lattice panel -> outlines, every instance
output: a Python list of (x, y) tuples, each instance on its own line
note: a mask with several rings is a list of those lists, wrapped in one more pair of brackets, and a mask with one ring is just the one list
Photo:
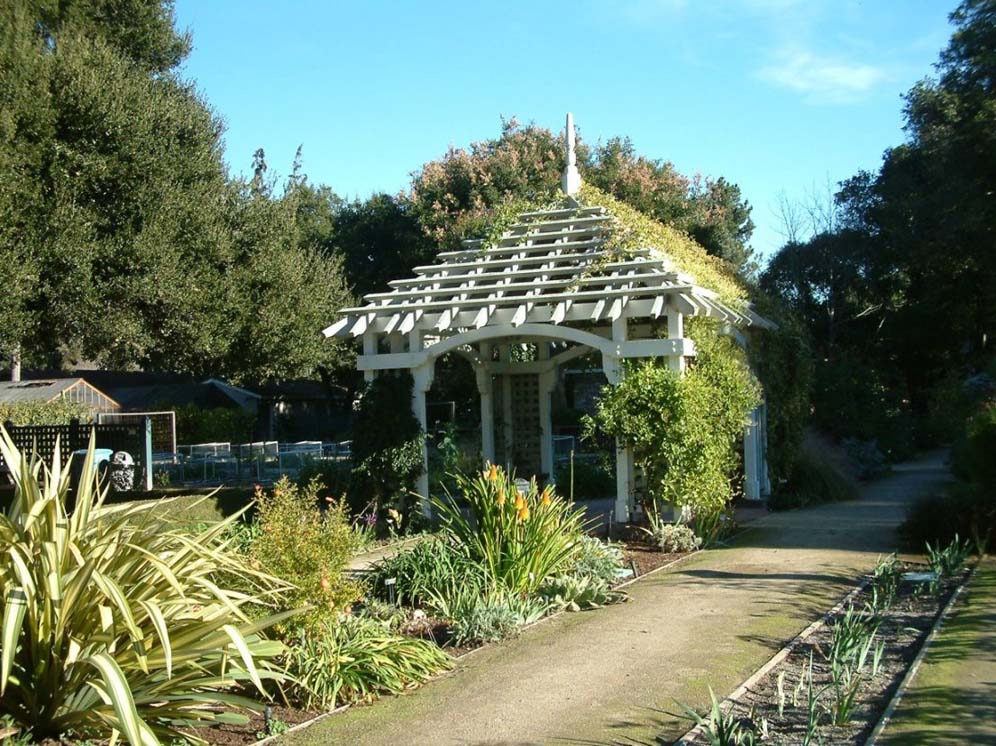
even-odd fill
[(511, 375), (512, 421), (512, 461), (518, 475), (525, 478), (540, 474), (541, 470), (540, 452), (541, 444), (541, 431), (539, 411), (539, 386), (538, 375), (532, 374)]

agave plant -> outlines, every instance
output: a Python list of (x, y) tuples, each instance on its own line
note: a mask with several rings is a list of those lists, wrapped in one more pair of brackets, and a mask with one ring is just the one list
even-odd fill
[[(282, 644), (262, 638), (265, 629), (295, 612), (252, 620), (247, 611), (284, 589), (282, 582), (249, 568), (229, 546), (227, 527), (237, 516), (192, 535), (166, 527), (153, 516), (151, 503), (105, 504), (106, 491), (94, 477), (83, 477), (75, 492), (75, 509), (67, 512), (70, 477), (68, 464), (63, 466), (57, 443), (51, 466), (19, 452), (4, 429), (0, 428), (0, 448), (16, 487), (13, 501), (0, 518), (0, 589), (3, 603), (0, 625), (0, 711), (36, 741), (70, 734), (77, 739), (125, 737), (134, 746), (145, 746), (178, 739), (199, 742), (190, 727), (246, 719), (237, 710), (254, 704), (231, 690), (234, 686), (264, 688), (264, 680), (282, 677), (274, 659), (283, 652)], [(92, 440), (81, 473), (94, 475), (94, 445)]]
[(534, 478), (524, 493), (518, 488), (513, 475), (490, 463), (484, 472), (471, 477), (455, 475), (459, 493), (469, 508), (470, 516), (466, 518), (459, 500), (433, 500), (444, 528), (465, 550), (471, 560), (482, 565), (487, 578), (495, 585), (509, 591), (529, 593), (538, 589), (545, 579), (563, 569), (580, 550), (584, 526), (584, 511), (574, 507), (555, 494), (552, 485), (540, 491)]

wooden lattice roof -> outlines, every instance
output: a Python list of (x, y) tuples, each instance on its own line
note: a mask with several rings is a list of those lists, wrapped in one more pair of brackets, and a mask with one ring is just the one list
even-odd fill
[(486, 246), (483, 240), (464, 240), (461, 250), (440, 252), (434, 264), (415, 267), (416, 277), (391, 281), (391, 292), (367, 294), (365, 306), (342, 309), (343, 318), (323, 331), (327, 337), (358, 337), (369, 331), (380, 334), (407, 333), (418, 327), (442, 335), (493, 325), (520, 326), (527, 323), (564, 324), (593, 324), (625, 317), (651, 319), (665, 315), (669, 305), (685, 314), (715, 317), (741, 327), (770, 324), (746, 307), (736, 309), (680, 271), (654, 247), (627, 249), (624, 256), (611, 251), (608, 240), (617, 222), (603, 206), (577, 206), (523, 213), (498, 240)]

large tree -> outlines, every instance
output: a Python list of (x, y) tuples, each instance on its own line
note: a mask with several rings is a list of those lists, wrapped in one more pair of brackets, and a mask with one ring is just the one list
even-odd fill
[[(781, 249), (764, 274), (761, 284), (795, 307), (808, 322), (825, 364), (826, 400), (832, 400), (834, 391), (845, 392), (839, 399), (854, 402), (853, 394), (873, 378), (892, 395), (881, 399), (898, 414), (928, 415), (936, 386), (946, 378), (976, 370), (993, 356), (992, 337), (996, 329), (996, 84), (996, 0), (965, 0), (950, 17), (956, 29), (937, 66), (937, 76), (919, 82), (906, 94), (906, 142), (888, 150), (877, 173), (862, 172), (842, 184), (838, 193), (839, 225), (807, 241), (793, 241)], [(864, 420), (876, 416), (865, 407)]]
[(0, 303), (1, 341), (9, 355), (19, 354), (29, 363), (70, 366), (82, 359), (116, 367), (136, 365), (197, 373), (224, 372), (233, 378), (276, 378), (313, 373), (334, 348), (324, 345), (318, 333), (344, 295), (339, 262), (314, 245), (322, 228), (305, 204), (311, 196), (297, 172), (284, 193), (251, 188), (229, 178), (222, 159), (222, 123), (176, 69), (189, 49), (189, 39), (175, 30), (172, 3), (161, 0), (79, 0), (72, 2), (10, 1), (0, 9), (0, 177), (0, 267), (9, 270), (8, 292)]
[[(414, 175), (410, 196), (412, 211), (430, 237), (443, 246), (453, 247), (460, 239), (479, 234), (492, 208), (515, 198), (547, 199), (558, 190), (565, 161), (561, 135), (532, 124), (524, 126), (513, 119), (503, 121), (500, 137), (473, 143), (469, 148), (452, 148), (441, 158), (427, 164)], [(728, 261), (737, 270), (749, 274), (754, 268), (748, 243), (753, 229), (749, 206), (743, 199), (738, 187), (722, 179), (690, 179), (679, 174), (671, 163), (640, 156), (627, 138), (614, 138), (592, 148), (579, 141), (578, 158), (585, 179), (650, 216), (688, 232), (711, 253)]]

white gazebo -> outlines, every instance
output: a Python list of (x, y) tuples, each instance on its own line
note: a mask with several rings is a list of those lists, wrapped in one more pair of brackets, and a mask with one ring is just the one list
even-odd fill
[[(672, 261), (654, 246), (627, 251), (625, 257), (610, 256), (603, 248), (617, 223), (603, 206), (581, 206), (575, 199), (581, 184), (575, 158), (573, 120), (568, 113), (566, 133), (568, 165), (562, 178), (565, 208), (523, 213), (495, 242), (463, 241), (463, 249), (438, 253), (435, 264), (414, 267), (416, 277), (391, 281), (391, 292), (368, 294), (364, 306), (343, 309), (341, 319), (323, 331), (327, 337), (363, 339), (357, 366), (369, 381), (381, 370), (408, 369), (414, 378), (412, 409), (421, 424), (426, 428), (426, 394), (432, 384), (436, 359), (452, 351), (469, 360), (475, 369), (481, 409), (481, 450), (485, 460), (514, 466), (521, 475), (544, 474), (552, 481), (555, 467), (550, 397), (562, 364), (597, 351), (608, 382), (614, 385), (624, 376), (623, 359), (662, 358), (679, 375), (696, 349), (684, 333), (685, 316), (707, 316), (722, 319), (729, 333), (745, 344), (744, 328), (771, 325), (746, 307), (734, 308), (675, 268)], [(763, 406), (756, 410), (744, 433), (745, 496), (757, 500), (767, 489)], [(630, 450), (617, 443), (615, 520), (627, 520), (634, 505), (634, 465)], [(418, 485), (419, 495), (428, 496), (428, 473), (424, 470)]]

